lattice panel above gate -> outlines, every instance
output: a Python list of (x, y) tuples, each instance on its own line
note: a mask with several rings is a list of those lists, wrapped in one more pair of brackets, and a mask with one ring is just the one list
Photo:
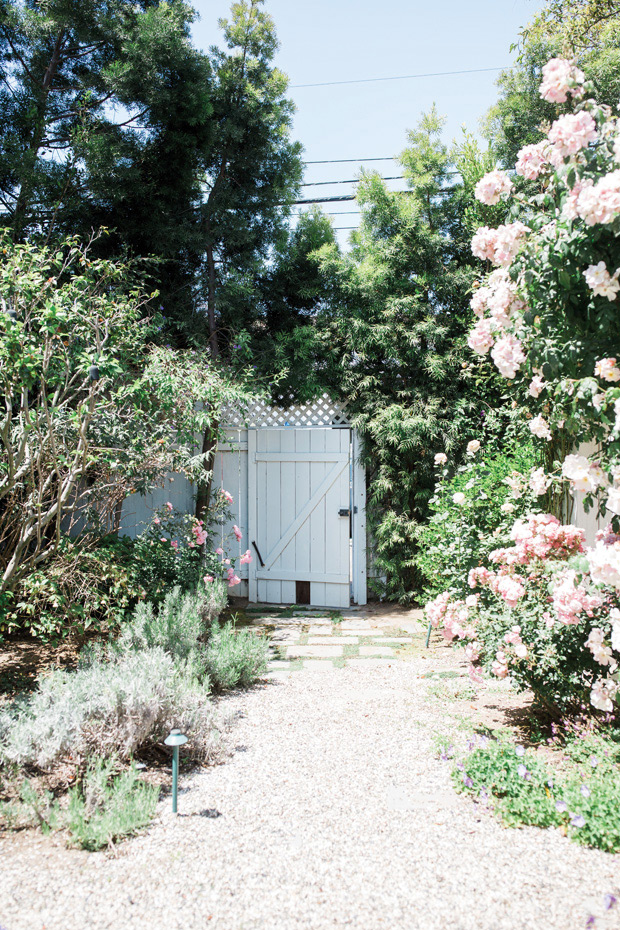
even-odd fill
[(350, 423), (344, 407), (330, 398), (326, 393), (309, 404), (295, 405), (285, 408), (271, 406), (259, 400), (255, 401), (246, 412), (228, 408), (224, 411), (222, 421), (225, 426), (245, 428), (276, 427), (348, 427)]

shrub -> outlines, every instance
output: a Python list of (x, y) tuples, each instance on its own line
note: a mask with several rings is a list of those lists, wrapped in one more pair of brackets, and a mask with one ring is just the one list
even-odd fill
[(9, 829), (38, 827), (45, 833), (55, 830), (67, 830), (72, 842), (87, 850), (94, 850), (112, 845), (117, 840), (134, 834), (148, 825), (154, 814), (159, 794), (159, 787), (150, 785), (139, 778), (135, 766), (119, 771), (117, 760), (93, 758), (88, 763), (80, 782), (69, 790), (66, 805), (53, 796), (52, 792), (41, 788), (31, 779), (23, 777), (17, 789), (18, 796), (10, 801), (0, 804), (0, 819)]
[(151, 603), (144, 603), (137, 605), (131, 621), (124, 626), (117, 642), (117, 647), (122, 650), (135, 650), (159, 647), (177, 659), (188, 659), (206, 639), (211, 624), (225, 607), (227, 597), (224, 582), (212, 582), (198, 593), (184, 593), (179, 586), (168, 593), (158, 608)]
[(528, 473), (537, 463), (536, 453), (530, 442), (515, 445), (504, 452), (471, 452), (466, 463), (458, 468), (453, 475), (440, 453), (437, 457), (438, 479), (434, 495), (430, 502), (430, 521), (418, 531), (419, 549), (417, 564), (426, 579), (425, 595), (430, 598), (443, 591), (461, 595), (468, 592), (466, 579), (470, 569), (483, 563), (493, 549), (508, 542), (510, 530), (516, 518), (536, 507), (538, 500), (529, 487)]
[(238, 687), (248, 687), (266, 670), (268, 646), (266, 641), (249, 630), (235, 630), (233, 624), (229, 622), (224, 625), (212, 624), (207, 647), (204, 658), (206, 671), (214, 691), (223, 691)]
[(196, 678), (188, 664), (178, 663), (160, 647), (145, 650), (92, 658), (87, 665), (73, 672), (56, 670), (40, 680), (38, 690), (0, 711), (0, 759), (22, 765), (33, 765), (46, 770), (62, 759), (81, 761), (94, 753), (126, 759), (150, 744), (160, 743), (172, 727), (180, 727), (191, 737), (186, 749), (191, 758), (201, 761), (215, 761), (221, 753), (221, 738), (205, 688)]
[(112, 845), (118, 839), (133, 835), (148, 825), (154, 815), (159, 795), (159, 787), (148, 784), (139, 778), (134, 765), (118, 774), (114, 774), (116, 764), (114, 759), (99, 759), (90, 761), (81, 783), (70, 789), (68, 796), (68, 805), (63, 820), (73, 842), (83, 848), (91, 851)]
[[(490, 565), (473, 568), (467, 577), (471, 592), (466, 598), (454, 598), (446, 591), (427, 605), (426, 610), (432, 626), (442, 626), (447, 641), (466, 642), (466, 654), (471, 663), (470, 673), (475, 680), (480, 676), (473, 664), (479, 664), (499, 678), (510, 676), (519, 687), (532, 689), (551, 712), (577, 710), (588, 698), (596, 709), (611, 712), (616, 686), (613, 679), (600, 677), (603, 672), (614, 672), (617, 665), (612, 653), (620, 647), (615, 626), (620, 615), (617, 589), (610, 586), (594, 585), (587, 558), (583, 554), (583, 531), (571, 525), (563, 525), (550, 514), (535, 514), (516, 522), (512, 531), (513, 546), (499, 548), (490, 554)], [(609, 637), (613, 647), (606, 645)]]
[(17, 587), (4, 614), (0, 610), (0, 633), (20, 629), (43, 641), (55, 640), (73, 633), (82, 634), (87, 631), (113, 631), (122, 623), (136, 603), (145, 597), (146, 591), (137, 576), (133, 540), (108, 535), (94, 543), (90, 540), (63, 538), (56, 553), (40, 568), (23, 578)]

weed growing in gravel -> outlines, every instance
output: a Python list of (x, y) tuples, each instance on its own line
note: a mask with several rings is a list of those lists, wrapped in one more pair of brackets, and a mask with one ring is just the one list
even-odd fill
[(481, 803), (490, 806), (507, 826), (531, 825), (545, 828), (555, 826), (576, 842), (611, 852), (620, 852), (620, 822), (616, 813), (620, 807), (620, 747), (616, 738), (605, 735), (591, 735), (567, 740), (561, 764), (553, 766), (539, 757), (535, 750), (511, 743), (507, 738), (493, 739), (478, 735), (468, 743), (467, 752), (455, 765), (452, 775), (457, 790), (468, 793)]

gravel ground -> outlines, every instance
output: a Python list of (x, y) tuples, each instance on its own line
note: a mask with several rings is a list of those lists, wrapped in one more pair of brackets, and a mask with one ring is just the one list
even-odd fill
[(232, 731), (236, 752), (227, 764), (183, 779), (179, 818), (172, 818), (167, 799), (149, 833), (124, 844), (115, 856), (64, 850), (56, 841), (30, 834), (0, 840), (0, 927), (4, 930), (206, 930), (316, 930), (345, 927), (400, 930), (570, 930), (584, 927), (592, 914), (597, 928), (620, 928), (620, 905), (604, 913), (603, 896), (612, 891), (620, 900), (620, 858), (574, 845), (556, 831), (508, 830), (451, 788), (448, 767), (434, 758), (432, 735), (443, 725), (441, 704), (426, 697), (428, 663), (419, 658), (388, 664), (370, 660), (340, 669), (328, 663), (292, 672), (278, 672), (262, 687), (224, 700), (224, 709), (237, 715)]

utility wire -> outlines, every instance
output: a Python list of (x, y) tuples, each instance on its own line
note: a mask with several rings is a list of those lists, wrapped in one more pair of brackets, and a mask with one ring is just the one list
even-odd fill
[(298, 85), (290, 85), (290, 89), (292, 89), (344, 85), (412, 79), (432, 77), (449, 76), (489, 72), (497, 72), (503, 70), (505, 67), (471, 69), (429, 73), (423, 73), (407, 75), (385, 77), (336, 81), (304, 84)]
[(396, 160), (397, 156), (389, 156), (384, 158), (339, 159), (327, 160), (307, 161), (303, 163), (306, 165), (313, 165), (329, 164), (350, 163), (377, 162), (392, 160)]
[[(350, 179), (333, 181), (313, 182), (306, 182), (301, 185), (302, 187), (313, 186), (325, 186), (339, 184), (344, 184), (359, 183), (360, 179)], [(405, 176), (393, 176), (381, 178), (381, 180), (389, 180), (404, 179)]]

